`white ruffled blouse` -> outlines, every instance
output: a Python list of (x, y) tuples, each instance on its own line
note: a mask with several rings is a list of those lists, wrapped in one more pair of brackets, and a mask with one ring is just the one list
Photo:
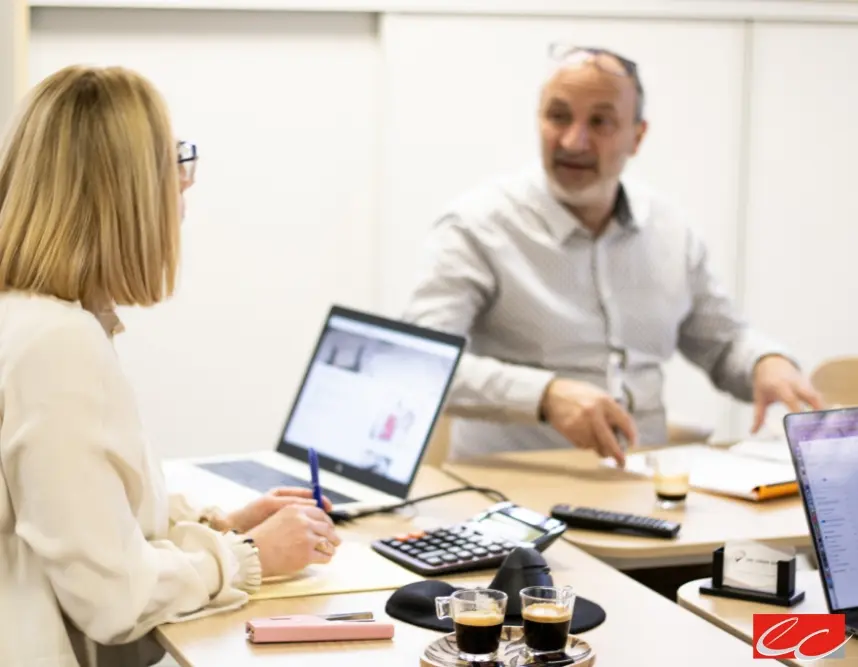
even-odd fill
[(0, 293), (0, 665), (7, 667), (132, 667), (153, 664), (164, 654), (149, 634), (159, 624), (187, 620), (243, 606), (261, 581), (261, 572), (256, 551), (238, 535), (218, 533), (200, 522), (200, 513), (189, 507), (181, 497), (168, 497), (160, 465), (144, 436), (131, 388), (120, 367), (110, 336), (122, 328), (112, 311), (94, 314), (77, 304), (42, 296)]

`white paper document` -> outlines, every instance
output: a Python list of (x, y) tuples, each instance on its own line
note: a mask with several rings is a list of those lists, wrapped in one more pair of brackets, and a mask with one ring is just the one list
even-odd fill
[[(787, 493), (797, 493), (795, 470), (793, 464), (741, 455), (726, 449), (712, 447), (705, 445), (687, 445), (673, 448), (687, 452), (691, 461), (690, 468), (690, 485), (693, 489), (753, 500), (758, 500), (778, 495), (777, 491), (770, 491), (782, 486), (788, 487)], [(653, 471), (649, 462), (650, 453), (640, 452), (627, 456), (625, 469), (629, 472), (647, 477), (653, 477)], [(613, 459), (603, 459), (602, 464), (609, 467), (617, 467)]]
[(749, 439), (737, 443), (728, 449), (734, 454), (789, 464), (791, 465), (792, 461), (787, 441), (784, 439)]
[(727, 542), (724, 547), (723, 574), (722, 585), (774, 594), (777, 594), (777, 583), (778, 561), (789, 560), (795, 556), (795, 549), (776, 549), (760, 543), (751, 541)]

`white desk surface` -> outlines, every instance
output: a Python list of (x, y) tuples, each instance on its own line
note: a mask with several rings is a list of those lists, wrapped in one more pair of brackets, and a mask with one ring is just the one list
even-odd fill
[[(595, 648), (598, 667), (626, 667), (633, 665), (668, 667), (743, 667), (759, 667), (759, 661), (752, 661), (749, 645), (680, 607), (570, 544), (559, 540), (544, 553), (557, 583), (573, 585), (579, 594), (599, 603), (607, 612), (607, 621), (581, 636)], [(231, 667), (259, 667), (289, 664), (310, 664), (320, 667), (393, 667), (418, 666), (423, 648), (439, 634), (398, 622), (393, 641), (352, 642), (254, 646), (245, 640), (244, 624), (249, 618), (296, 613), (325, 613), (370, 610), (379, 618), (386, 618), (384, 607), (392, 591), (378, 592), (260, 601), (234, 612), (180, 624), (162, 626), (157, 632), (158, 638), (182, 667), (212, 667), (219, 664)], [(491, 504), (489, 500), (471, 492), (420, 504), (414, 516), (381, 516), (362, 520), (342, 532), (365, 541), (399, 533), (413, 526), (464, 520)], [(414, 495), (421, 495), (457, 486), (456, 482), (436, 469), (424, 467), (419, 474)], [(460, 584), (488, 584), (494, 572), (490, 572), (458, 578), (442, 578)]]
[[(704, 580), (692, 581), (681, 587), (678, 592), (678, 602), (680, 606), (693, 612), (709, 622), (747, 643), (750, 651), (753, 634), (753, 614), (824, 614), (828, 611), (818, 571), (799, 571), (796, 575), (796, 589), (805, 591), (805, 599), (792, 608), (788, 608), (704, 595), (700, 594), (699, 587)], [(846, 667), (858, 665), (858, 639), (852, 639), (847, 643), (845, 659), (829, 659), (812, 662), (800, 662), (786, 659), (782, 664), (807, 666), (811, 664), (817, 667)], [(766, 661), (758, 661), (758, 665), (765, 665)]]

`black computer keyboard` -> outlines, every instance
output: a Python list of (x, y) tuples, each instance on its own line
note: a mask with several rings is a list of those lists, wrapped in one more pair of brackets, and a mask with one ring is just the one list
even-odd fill
[[(276, 487), (285, 486), (310, 488), (309, 481), (288, 474), (284, 472), (252, 460), (231, 461), (204, 463), (198, 463), (198, 467), (260, 492), (265, 493)], [(355, 502), (354, 498), (323, 488), (323, 493), (335, 505)]]

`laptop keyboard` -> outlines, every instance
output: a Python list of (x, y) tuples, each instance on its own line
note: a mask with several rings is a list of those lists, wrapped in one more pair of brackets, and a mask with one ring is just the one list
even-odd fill
[[(200, 463), (196, 465), (201, 468), (244, 486), (251, 488), (262, 493), (266, 493), (273, 488), (285, 486), (310, 488), (308, 481), (294, 476), (254, 461), (244, 460), (242, 461), (232, 461), (205, 463)], [(336, 492), (328, 490), (322, 487), (323, 494), (335, 505), (356, 502), (352, 498)]]

